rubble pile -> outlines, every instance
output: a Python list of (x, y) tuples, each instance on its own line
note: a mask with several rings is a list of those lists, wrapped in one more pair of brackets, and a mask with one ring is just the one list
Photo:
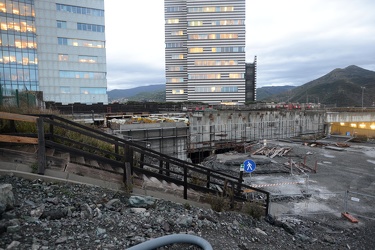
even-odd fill
[[(9, 176), (0, 176), (0, 240), (0, 249), (124, 249), (150, 239), (170, 234), (181, 233), (196, 235), (202, 237), (212, 244), (213, 249), (229, 250), (260, 249), (372, 249), (375, 242), (374, 238), (375, 222), (371, 221), (355, 225), (347, 225), (344, 219), (337, 217), (326, 217), (314, 220), (305, 218), (281, 218), (277, 219), (270, 216), (258, 220), (254, 219), (247, 214), (235, 212), (214, 212), (213, 210), (190, 206), (188, 202), (181, 204), (145, 196), (134, 196), (97, 187), (66, 183), (52, 183), (43, 181), (39, 179), (30, 180)], [(162, 249), (197, 249), (199, 248), (183, 245), (173, 245)]]

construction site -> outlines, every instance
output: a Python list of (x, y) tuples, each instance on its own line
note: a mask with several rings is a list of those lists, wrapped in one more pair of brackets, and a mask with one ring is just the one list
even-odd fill
[[(119, 190), (134, 184), (136, 193), (179, 202), (187, 202), (205, 208), (207, 200), (202, 198), (202, 192), (223, 194), (233, 193), (233, 207), (243, 201), (265, 203), (266, 218), (276, 218), (285, 230), (294, 235), (297, 229), (302, 230), (296, 237), (298, 244), (321, 242), (328, 247), (340, 243), (334, 239), (336, 234), (347, 230), (365, 233), (375, 218), (373, 207), (375, 203), (375, 149), (372, 139), (360, 140), (361, 136), (343, 135), (331, 135), (333, 122), (340, 121), (361, 123), (372, 115), (364, 112), (361, 117), (333, 113), (328, 115), (322, 111), (276, 111), (207, 110), (187, 113), (185, 117), (176, 118), (176, 113), (170, 116), (154, 118), (149, 115), (125, 117), (125, 113), (107, 121), (108, 125), (100, 130), (57, 116), (26, 116), (2, 113), (2, 119), (36, 123), (39, 129), (37, 134), (30, 137), (15, 133), (3, 134), (2, 172), (7, 173), (29, 175), (36, 171), (36, 178), (50, 178), (91, 184)], [(68, 137), (69, 133), (60, 134), (52, 127), (68, 129), (72, 132), (83, 134), (110, 145), (105, 150)], [(318, 239), (303, 227), (308, 220), (309, 228), (314, 228), (314, 222), (324, 226), (330, 237), (320, 235)], [(245, 172), (243, 165), (250, 160), (254, 162), (252, 172)], [(360, 246), (360, 241), (356, 239), (351, 243), (350, 238), (345, 238), (347, 246)], [(19, 144), (31, 144), (31, 152), (21, 151)], [(366, 249), (370, 249), (372, 236), (366, 238)], [(282, 236), (287, 245), (288, 236)], [(37, 169), (32, 169), (37, 159)], [(95, 117), (91, 120), (95, 125)]]

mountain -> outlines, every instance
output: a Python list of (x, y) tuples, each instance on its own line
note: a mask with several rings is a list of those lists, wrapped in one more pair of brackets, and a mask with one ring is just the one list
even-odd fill
[(272, 101), (276, 102), (285, 101), (304, 103), (308, 102), (312, 102), (330, 105), (335, 105), (339, 107), (350, 106), (361, 106), (363, 97), (363, 106), (372, 106), (374, 101), (373, 96), (375, 96), (375, 72), (361, 68), (355, 65), (351, 65), (343, 69), (338, 68), (317, 79), (283, 93), (277, 94), (265, 99), (265, 101)]
[[(113, 101), (117, 100), (128, 99), (135, 96), (140, 94), (141, 93), (148, 93), (165, 92), (165, 84), (161, 84), (157, 85), (153, 85), (143, 86), (127, 89), (115, 89), (107, 92), (109, 101)], [(143, 101), (141, 100), (140, 100), (138, 101)]]
[(166, 93), (165, 88), (164, 90), (155, 92), (141, 92), (135, 95), (128, 98), (129, 101), (135, 101), (140, 102), (144, 101), (151, 102), (166, 102)]
[(259, 88), (256, 90), (257, 100), (257, 101), (261, 101), (270, 97), (274, 95), (282, 93), (290, 90), (296, 87), (294, 86), (266, 86), (264, 87)]

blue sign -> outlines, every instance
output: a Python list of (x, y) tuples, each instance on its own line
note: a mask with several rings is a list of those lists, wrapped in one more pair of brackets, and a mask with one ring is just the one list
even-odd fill
[(253, 161), (249, 159), (247, 160), (245, 160), (244, 163), (244, 171), (248, 173), (250, 173), (254, 171), (256, 167), (256, 163)]

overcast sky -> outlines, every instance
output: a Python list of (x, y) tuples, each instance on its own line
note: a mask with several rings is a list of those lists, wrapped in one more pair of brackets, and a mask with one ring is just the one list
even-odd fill
[[(355, 65), (375, 71), (375, 0), (246, 0), (246, 62), (253, 62), (255, 55), (258, 63), (257, 80), (257, 87), (291, 85), (298, 86), (322, 76), (336, 68), (344, 68), (350, 65)], [(126, 89), (144, 85), (165, 84), (164, 61), (164, 0), (139, 0), (135, 1), (105, 0), (108, 90), (117, 89)]]

